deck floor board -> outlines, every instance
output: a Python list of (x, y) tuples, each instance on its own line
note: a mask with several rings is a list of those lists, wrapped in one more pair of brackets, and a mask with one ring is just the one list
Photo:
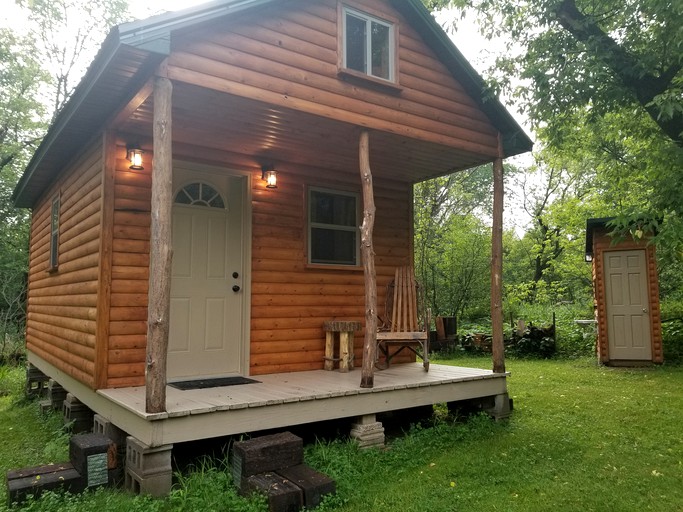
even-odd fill
[(256, 376), (257, 383), (191, 390), (180, 390), (171, 387), (167, 387), (167, 413), (151, 415), (145, 413), (145, 386), (102, 390), (98, 392), (119, 405), (140, 416), (152, 421), (159, 419), (178, 417), (249, 408), (256, 408), (316, 400), (324, 400), (370, 393), (374, 394), (444, 385), (483, 379), (504, 378), (505, 374), (495, 374), (489, 370), (432, 364), (426, 373), (420, 363), (395, 365), (385, 370), (375, 372), (374, 388), (360, 388), (360, 371), (356, 370), (346, 373), (322, 370)]

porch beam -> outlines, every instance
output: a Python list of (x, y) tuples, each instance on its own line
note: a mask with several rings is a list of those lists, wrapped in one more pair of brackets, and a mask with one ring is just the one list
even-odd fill
[(360, 133), (359, 146), (359, 161), (363, 198), (363, 221), (360, 229), (361, 233), (361, 249), (364, 271), (365, 297), (365, 332), (362, 365), (360, 388), (372, 388), (374, 384), (374, 368), (377, 346), (377, 294), (374, 245), (373, 244), (373, 233), (376, 209), (374, 199), (374, 194), (369, 155), (369, 133), (366, 129)]
[(154, 83), (153, 144), (154, 155), (152, 168), (151, 227), (147, 338), (146, 357), (146, 413), (164, 412), (166, 408), (166, 370), (169, 328), (171, 269), (172, 256), (171, 239), (172, 177), (171, 107), (172, 85), (168, 78), (156, 77)]
[(502, 267), (503, 213), (504, 188), (503, 173), (503, 151), (500, 133), (498, 139), (499, 156), (493, 161), (493, 204), (492, 237), (491, 278), (491, 307), (493, 372), (500, 373), (505, 373), (505, 364), (503, 334), (502, 287)]

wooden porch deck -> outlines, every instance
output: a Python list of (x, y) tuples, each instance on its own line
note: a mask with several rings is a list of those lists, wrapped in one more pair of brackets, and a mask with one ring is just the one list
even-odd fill
[(95, 412), (147, 445), (157, 446), (342, 418), (349, 418), (425, 405), (498, 395), (507, 392), (507, 374), (496, 374), (489, 370), (433, 364), (426, 373), (421, 363), (393, 365), (390, 369), (375, 372), (375, 385), (373, 389), (360, 388), (360, 370), (343, 373), (323, 370), (254, 376), (258, 383), (183, 391), (167, 386), (167, 413), (145, 414), (145, 386), (93, 391), (33, 354), (29, 354), (29, 361), (58, 382)]
[(433, 364), (426, 373), (420, 363), (398, 365), (375, 373), (375, 385), (373, 389), (359, 388), (360, 371), (344, 373), (323, 370), (255, 376), (259, 383), (183, 391), (167, 386), (167, 413), (145, 414), (145, 387), (99, 390), (99, 394), (129, 414), (145, 420), (147, 435), (140, 432), (128, 432), (149, 444), (165, 444), (274, 428), (347, 417), (352, 417), (436, 403), (456, 401), (500, 394), (507, 391), (506, 376), (487, 370)]

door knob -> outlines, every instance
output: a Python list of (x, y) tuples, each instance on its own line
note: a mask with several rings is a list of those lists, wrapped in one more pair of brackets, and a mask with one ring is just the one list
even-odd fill
[(239, 292), (240, 290), (240, 286), (236, 285), (233, 285), (232, 288), (233, 292)]
[(642, 311), (644, 313), (648, 313), (648, 308), (643, 308)]

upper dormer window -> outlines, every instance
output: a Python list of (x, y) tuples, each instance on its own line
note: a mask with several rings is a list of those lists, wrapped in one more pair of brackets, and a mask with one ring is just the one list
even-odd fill
[(363, 74), (391, 82), (396, 82), (395, 57), (396, 53), (395, 42), (395, 23), (388, 21), (352, 8), (344, 6), (342, 10), (343, 14), (343, 69)]

